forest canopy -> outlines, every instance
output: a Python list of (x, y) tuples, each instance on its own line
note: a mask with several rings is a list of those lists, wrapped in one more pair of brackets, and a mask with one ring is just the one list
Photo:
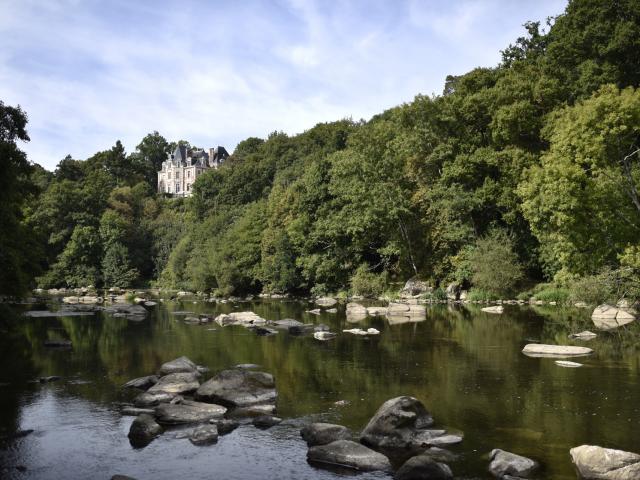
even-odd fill
[(504, 49), (499, 66), (477, 68), (461, 76), (448, 76), (441, 95), (423, 96), (363, 121), (342, 120), (320, 124), (296, 136), (275, 132), (264, 139), (252, 137), (241, 142), (223, 165), (197, 177), (190, 199), (166, 198), (156, 193), (156, 172), (174, 145), (157, 132), (149, 133), (130, 154), (120, 143), (85, 160), (62, 158), (53, 174), (28, 162), (17, 142), (28, 141), (25, 112), (0, 103), (1, 198), (0, 205), (0, 290), (11, 295), (29, 287), (130, 286), (154, 285), (231, 295), (265, 292), (317, 294), (350, 290), (379, 296), (391, 283), (418, 276), (437, 286), (453, 282), (497, 295), (509, 295), (544, 281), (563, 287), (613, 271), (621, 279), (639, 278), (640, 268), (640, 9), (636, 0), (614, 1), (572, 0), (563, 14), (543, 24), (527, 22), (523, 36)]

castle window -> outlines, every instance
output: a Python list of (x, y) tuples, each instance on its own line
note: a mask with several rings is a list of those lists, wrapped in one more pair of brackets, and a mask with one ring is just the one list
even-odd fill
[(190, 175), (191, 171), (187, 171), (187, 178), (190, 178)]
[(176, 183), (176, 193), (179, 193), (180, 191), (180, 184), (178, 183)]
[(171, 172), (168, 172), (168, 179), (171, 179)]

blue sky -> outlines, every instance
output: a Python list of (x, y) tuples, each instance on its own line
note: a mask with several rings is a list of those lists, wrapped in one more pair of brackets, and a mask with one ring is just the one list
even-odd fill
[(320, 122), (349, 117), (367, 119), (389, 107), (411, 100), (417, 94), (440, 94), (447, 74), (461, 74), (477, 66), (494, 66), (499, 62), (501, 50), (523, 33), (522, 23), (562, 13), (567, 0), (387, 0), (157, 1), (111, 0), (0, 0), (0, 100), (10, 105), (20, 104), (28, 114), (31, 142), (22, 146), (32, 160), (51, 170), (67, 153), (80, 160), (112, 146), (119, 138), (130, 152), (145, 134), (156, 129), (169, 140), (185, 139), (201, 147), (224, 145), (231, 151), (239, 141), (250, 136), (265, 137), (276, 129), (295, 135)]

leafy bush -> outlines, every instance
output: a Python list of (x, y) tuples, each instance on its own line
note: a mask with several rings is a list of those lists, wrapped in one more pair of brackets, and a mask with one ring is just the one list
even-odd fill
[(477, 288), (472, 288), (468, 293), (467, 300), (472, 301), (486, 301), (499, 300), (498, 296), (491, 292)]
[(579, 278), (572, 283), (570, 287), (570, 297), (572, 301), (581, 301), (595, 305), (605, 303), (611, 303), (615, 304), (618, 300), (625, 298), (634, 301), (640, 299), (640, 281), (635, 269), (629, 267), (617, 269), (606, 269), (596, 275), (592, 275)]
[(512, 293), (516, 286), (524, 277), (522, 267), (517, 256), (514, 251), (514, 243), (511, 237), (501, 230), (494, 230), (484, 237), (477, 240), (474, 248), (469, 255), (469, 264), (473, 272), (472, 281), (475, 288), (497, 296), (507, 296)]
[(385, 291), (387, 283), (387, 273), (383, 272), (378, 274), (370, 271), (367, 265), (363, 263), (356, 271), (350, 280), (352, 292), (357, 295), (374, 298), (378, 297)]
[(549, 286), (539, 291), (535, 292), (533, 296), (537, 300), (548, 302), (567, 303), (571, 297), (571, 293), (568, 289), (559, 287)]

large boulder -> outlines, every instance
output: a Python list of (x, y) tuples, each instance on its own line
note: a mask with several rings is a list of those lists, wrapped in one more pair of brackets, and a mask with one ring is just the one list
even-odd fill
[(346, 427), (340, 425), (325, 423), (312, 423), (302, 428), (301, 433), (302, 438), (305, 440), (308, 446), (324, 445), (339, 440), (347, 440), (351, 438), (351, 431)]
[(446, 464), (437, 462), (427, 455), (419, 455), (411, 458), (404, 463), (396, 472), (394, 476), (394, 480), (445, 480), (452, 479), (453, 475), (451, 469)]
[(499, 449), (494, 449), (490, 454), (490, 461), (489, 470), (494, 477), (501, 479), (508, 475), (514, 476), (520, 478), (529, 478), (539, 466), (537, 462), (531, 459)]
[(537, 357), (560, 358), (582, 356), (589, 355), (593, 353), (592, 349), (586, 347), (574, 346), (553, 345), (541, 344), (527, 344), (522, 351), (525, 355), (532, 357)]
[(422, 403), (414, 397), (402, 396), (387, 400), (378, 410), (361, 433), (360, 439), (363, 444), (378, 449), (402, 449), (402, 450), (432, 445), (429, 440), (437, 436), (444, 435), (444, 431), (427, 430), (433, 423), (433, 419)]
[(571, 457), (581, 477), (585, 480), (636, 480), (640, 478), (640, 455), (635, 453), (589, 445), (583, 445), (570, 450)]
[(225, 407), (214, 404), (184, 400), (178, 404), (161, 404), (155, 408), (155, 412), (158, 422), (162, 424), (173, 425), (196, 423), (203, 423), (221, 418), (227, 411)]
[(307, 455), (307, 459), (310, 463), (329, 465), (335, 467), (345, 467), (363, 471), (391, 471), (391, 465), (387, 457), (361, 444), (348, 440), (338, 440), (328, 444), (315, 446), (309, 449)]
[(130, 427), (128, 436), (132, 445), (135, 447), (143, 447), (150, 443), (153, 439), (161, 434), (163, 430), (162, 428), (150, 414), (140, 414), (135, 418)]
[(212, 402), (231, 407), (239, 407), (257, 404), (274, 403), (277, 397), (274, 378), (270, 373), (250, 371), (240, 369), (224, 370), (200, 386), (195, 395), (196, 399), (206, 402)]
[(446, 289), (446, 295), (447, 299), (452, 300), (454, 301), (459, 299), (459, 297), (461, 290), (461, 286), (457, 283), (453, 282), (448, 285)]
[(356, 303), (348, 303), (346, 307), (346, 313), (347, 321), (352, 322), (357, 322), (365, 319), (368, 313), (367, 308), (360, 304)]
[(617, 308), (607, 304), (603, 304), (595, 308), (592, 314), (592, 321), (596, 327), (602, 330), (611, 330), (635, 321), (635, 315), (629, 311), (621, 308)]
[(159, 372), (160, 375), (166, 375), (176, 373), (185, 373), (194, 372), (197, 370), (197, 366), (195, 363), (185, 356), (180, 357), (165, 363), (160, 367)]
[(175, 394), (182, 394), (192, 392), (198, 389), (200, 385), (198, 378), (200, 374), (197, 372), (190, 372), (188, 373), (174, 373), (166, 375), (160, 378), (158, 382), (147, 390), (147, 392), (153, 394), (161, 392)]
[(131, 380), (123, 385), (123, 388), (135, 388), (143, 390), (146, 390), (157, 383), (159, 379), (159, 377), (155, 375), (140, 377)]
[(415, 296), (430, 292), (431, 290), (427, 282), (420, 280), (416, 278), (412, 278), (407, 281), (401, 291), (401, 295)]
[(208, 445), (216, 443), (218, 439), (218, 430), (216, 424), (206, 424), (195, 428), (190, 434), (189, 439), (192, 444), (200, 446), (204, 445)]

